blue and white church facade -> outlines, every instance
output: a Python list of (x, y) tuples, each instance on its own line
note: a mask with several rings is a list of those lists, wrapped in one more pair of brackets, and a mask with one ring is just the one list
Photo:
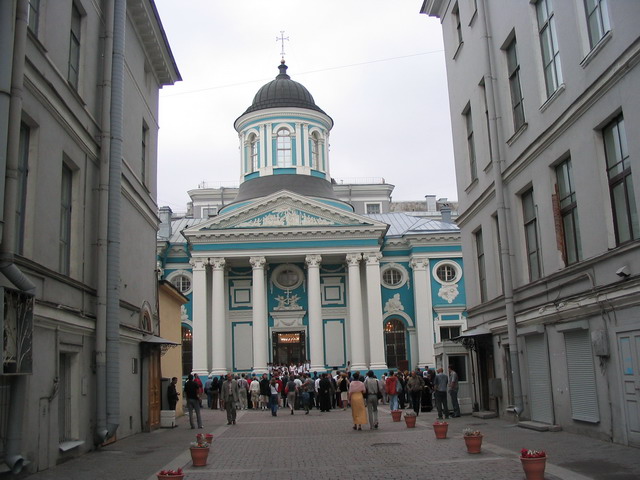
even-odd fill
[(337, 185), (331, 178), (328, 144), (333, 121), (315, 102), (305, 87), (289, 78), (283, 61), (278, 76), (259, 90), (249, 108), (234, 122), (240, 141), (241, 186), (230, 189), (200, 189), (189, 192), (193, 200), (191, 217), (173, 218), (168, 207), (162, 207), (158, 246), (158, 261), (162, 277), (174, 283), (190, 300), (183, 310), (183, 329), (192, 342), (192, 371), (201, 375), (241, 372), (266, 373), (270, 364), (308, 363), (314, 372), (344, 369), (350, 361), (352, 371), (423, 368), (446, 364), (455, 356), (467, 367), (467, 352), (459, 345), (448, 341), (467, 328), (460, 231), (448, 216), (389, 211), (392, 186), (385, 182), (365, 188), (364, 201), (346, 195), (344, 185)]

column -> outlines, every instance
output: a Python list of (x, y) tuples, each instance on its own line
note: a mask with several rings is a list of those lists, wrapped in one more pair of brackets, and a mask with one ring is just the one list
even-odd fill
[(259, 144), (260, 149), (259, 156), (259, 168), (267, 166), (267, 152), (266, 148), (267, 138), (265, 130), (265, 126), (261, 125), (260, 128), (260, 146)]
[(266, 135), (265, 135), (267, 155), (265, 162), (265, 166), (272, 167), (274, 166), (274, 162), (273, 147), (272, 143), (273, 131), (272, 133), (273, 128), (271, 123), (267, 123), (266, 128)]
[(247, 164), (247, 142), (246, 135), (243, 131), (243, 133), (239, 133), (239, 136), (241, 148), (241, 176), (243, 176), (247, 173), (251, 171)]
[(296, 160), (294, 166), (303, 166), (304, 162), (302, 155), (302, 146), (303, 144), (301, 123), (297, 122), (295, 125), (295, 154)]
[(206, 273), (207, 259), (194, 257), (190, 261), (192, 268), (193, 293), (192, 294), (192, 372), (205, 377), (209, 374), (208, 368), (207, 349), (207, 296), (208, 298)]
[(226, 350), (227, 340), (227, 322), (226, 317), (224, 268), (226, 263), (224, 258), (219, 257), (209, 259), (212, 270), (212, 328), (211, 332), (212, 336), (212, 369), (211, 373), (214, 375), (222, 375), (227, 373), (227, 354)]
[(362, 374), (367, 368), (365, 361), (364, 330), (362, 310), (363, 306), (362, 299), (360, 277), (360, 261), (363, 255), (359, 254), (347, 254), (346, 259), (348, 266), (348, 300), (350, 343), (350, 351), (351, 371), (359, 370)]
[(312, 161), (309, 150), (309, 124), (304, 122), (303, 127), (303, 134), (302, 139), (303, 143), (303, 147), (304, 165), (311, 166), (311, 161)]
[(324, 371), (325, 367), (324, 356), (323, 328), (322, 317), (320, 271), (321, 255), (307, 255), (305, 259), (308, 272), (308, 296), (309, 306), (308, 306), (309, 320), (310, 367), (312, 371)]
[(435, 364), (433, 321), (433, 313), (431, 290), (431, 285), (429, 271), (429, 259), (424, 257), (411, 258), (410, 265), (413, 271), (414, 293), (415, 310), (416, 316), (415, 320), (418, 346), (418, 356), (411, 354), (417, 366), (424, 367), (425, 364), (430, 366)]
[(364, 253), (366, 264), (367, 309), (369, 323), (368, 328), (369, 332), (370, 364), (369, 368), (375, 370), (387, 370), (385, 354), (385, 349), (380, 281), (380, 260), (382, 256), (381, 252)]
[(253, 337), (253, 373), (260, 374), (268, 372), (267, 364), (268, 362), (268, 328), (267, 307), (265, 281), (265, 269), (266, 261), (265, 257), (250, 257), (250, 263), (252, 267), (252, 319), (253, 323), (252, 327)]

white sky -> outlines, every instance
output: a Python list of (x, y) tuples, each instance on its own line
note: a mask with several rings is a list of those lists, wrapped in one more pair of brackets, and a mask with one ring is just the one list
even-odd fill
[(239, 141), (233, 123), (250, 105), (257, 90), (278, 75), (281, 45), (275, 38), (285, 31), (285, 57), (290, 77), (308, 89), (319, 107), (332, 117), (335, 123), (330, 136), (330, 162), (332, 178), (341, 179), (382, 177), (395, 186), (393, 200), (423, 200), (428, 193), (457, 200), (442, 34), (439, 20), (418, 13), (423, 0), (190, 0), (155, 0), (183, 81), (163, 89), (160, 95), (160, 123), (158, 181), (158, 205), (185, 212), (189, 191), (205, 181), (210, 187), (239, 185)]

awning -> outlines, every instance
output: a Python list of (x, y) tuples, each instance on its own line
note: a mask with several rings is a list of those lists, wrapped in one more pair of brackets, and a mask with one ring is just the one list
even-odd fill
[(160, 345), (172, 345), (174, 346), (181, 345), (181, 343), (177, 343), (173, 341), (154, 335), (147, 334), (142, 337), (141, 343), (146, 343)]
[(486, 335), (491, 335), (492, 333), (489, 329), (484, 326), (480, 326), (476, 327), (466, 330), (460, 334), (460, 336), (455, 338), (473, 337), (475, 336)]
[(493, 333), (486, 327), (481, 325), (467, 330), (463, 332), (457, 337), (450, 339), (454, 342), (459, 342), (468, 350), (473, 350), (477, 351), (479, 347), (485, 346), (488, 347), (491, 343), (491, 339), (486, 336)]

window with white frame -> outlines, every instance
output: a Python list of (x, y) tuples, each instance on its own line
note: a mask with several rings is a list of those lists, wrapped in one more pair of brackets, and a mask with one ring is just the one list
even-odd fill
[(517, 52), (517, 44), (515, 36), (508, 45), (506, 49), (508, 75), (510, 91), (514, 128), (516, 132), (525, 124), (524, 100), (522, 92), (520, 77), (520, 67)]
[(388, 264), (381, 265), (381, 277), (382, 283), (384, 287), (392, 289), (396, 289), (401, 287), (406, 284), (408, 277), (406, 269), (400, 265), (393, 263)]
[(179, 271), (171, 273), (167, 278), (176, 288), (179, 291), (183, 294), (186, 295), (191, 292), (192, 288), (192, 277), (188, 272), (184, 271)]
[(365, 207), (367, 215), (368, 214), (380, 214), (381, 212), (381, 203), (365, 203)]
[(613, 213), (616, 242), (617, 246), (640, 237), (640, 228), (631, 172), (631, 161), (628, 149), (623, 115), (619, 115), (603, 129), (603, 136), (611, 201)]
[(258, 137), (254, 134), (249, 135), (249, 153), (250, 157), (249, 166), (249, 171), (254, 172), (258, 170), (259, 166), (258, 161), (259, 163), (259, 157), (258, 153), (259, 149)]
[(291, 135), (289, 129), (282, 127), (277, 132), (277, 167), (288, 167), (292, 166), (292, 148)]
[(539, 0), (536, 4), (536, 12), (541, 49), (543, 66), (547, 97), (550, 97), (558, 88), (562, 82), (562, 78), (560, 58), (552, 0)]
[(555, 168), (557, 185), (557, 199), (561, 220), (561, 224), (563, 243), (563, 254), (566, 264), (570, 265), (582, 259), (580, 236), (575, 188), (573, 182), (572, 167), (571, 158), (567, 158)]
[(434, 267), (435, 274), (436, 278), (440, 283), (444, 284), (457, 283), (460, 279), (462, 273), (460, 268), (458, 264), (454, 262), (445, 261), (443, 262), (438, 262)]
[(311, 136), (311, 162), (310, 167), (313, 169), (319, 169), (320, 161), (319, 163), (320, 153), (320, 141), (318, 132), (313, 132)]
[(609, 25), (607, 0), (584, 0), (590, 46), (592, 49), (610, 29)]

